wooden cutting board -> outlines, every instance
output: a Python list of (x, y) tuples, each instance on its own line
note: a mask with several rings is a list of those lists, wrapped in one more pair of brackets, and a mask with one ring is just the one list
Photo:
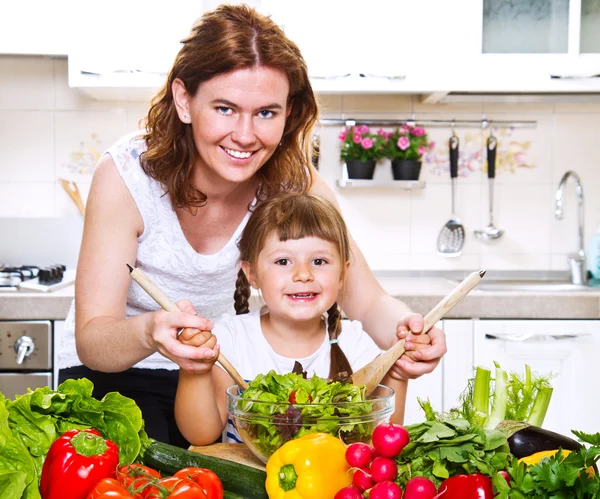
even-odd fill
[(265, 465), (250, 451), (246, 445), (233, 443), (217, 443), (207, 446), (189, 446), (190, 451), (209, 456), (216, 457), (232, 461), (254, 467), (258, 469), (265, 470)]

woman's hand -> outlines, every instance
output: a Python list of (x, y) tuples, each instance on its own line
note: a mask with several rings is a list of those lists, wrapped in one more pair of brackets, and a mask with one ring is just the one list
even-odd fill
[(424, 323), (423, 315), (414, 313), (407, 315), (402, 323), (397, 326), (397, 335), (398, 339), (406, 339), (405, 346), (406, 352), (395, 364), (390, 372), (391, 375), (397, 379), (405, 380), (410, 379), (415, 379), (423, 375), (432, 372), (439, 363), (443, 355), (447, 352), (445, 336), (444, 332), (440, 328), (432, 327), (427, 334), (422, 334)]
[[(205, 373), (211, 370), (218, 357), (219, 347), (216, 343), (216, 338), (210, 331), (213, 327), (212, 322), (205, 318), (198, 316), (193, 306), (189, 300), (180, 300), (177, 305), (181, 312), (173, 312), (157, 311), (154, 316), (149, 339), (156, 351), (179, 365), (181, 369), (196, 373)], [(186, 328), (192, 328), (198, 332), (186, 330)]]

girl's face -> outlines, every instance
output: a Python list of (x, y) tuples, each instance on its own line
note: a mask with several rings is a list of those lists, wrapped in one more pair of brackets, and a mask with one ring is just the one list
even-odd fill
[(201, 84), (193, 98), (188, 95), (182, 82), (176, 79), (173, 85), (173, 92), (180, 120), (191, 124), (199, 158), (199, 174), (205, 179), (238, 183), (249, 180), (271, 156), (280, 143), (289, 111), (287, 104), (290, 85), (284, 72), (267, 67), (258, 67), (250, 69), (243, 69), (217, 76)]
[(330, 308), (337, 299), (343, 285), (343, 272), (350, 263), (342, 262), (336, 245), (328, 241), (315, 237), (307, 237), (296, 240), (279, 241), (279, 234), (273, 233), (267, 240), (265, 245), (258, 257), (255, 268), (245, 262), (241, 265), (251, 285), (260, 290), (271, 315), (278, 316), (287, 320), (304, 321), (319, 318)]

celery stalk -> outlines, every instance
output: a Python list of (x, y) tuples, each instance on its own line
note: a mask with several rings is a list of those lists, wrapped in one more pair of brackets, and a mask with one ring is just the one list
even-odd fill
[(485, 422), (489, 414), (490, 398), (490, 387), (491, 371), (482, 367), (477, 367), (474, 383), (472, 405), (475, 413), (474, 415), (476, 420), (481, 424)]
[(553, 388), (549, 386), (541, 386), (538, 391), (530, 413), (526, 421), (530, 424), (536, 426), (541, 427), (545, 418), (552, 394)]
[(495, 363), (496, 369), (495, 374), (493, 403), (491, 412), (485, 423), (484, 427), (488, 429), (494, 429), (500, 422), (504, 420), (507, 408), (508, 398), (508, 373), (500, 367), (498, 363)]

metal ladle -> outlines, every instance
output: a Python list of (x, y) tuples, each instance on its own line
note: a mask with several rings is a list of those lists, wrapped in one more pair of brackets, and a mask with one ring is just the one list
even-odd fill
[(504, 231), (495, 227), (493, 223), (493, 200), (494, 186), (495, 170), (497, 146), (497, 139), (493, 134), (488, 137), (487, 144), (488, 177), (489, 191), (489, 223), (485, 228), (473, 231), (476, 237), (481, 240), (494, 240), (499, 238), (503, 235)]

